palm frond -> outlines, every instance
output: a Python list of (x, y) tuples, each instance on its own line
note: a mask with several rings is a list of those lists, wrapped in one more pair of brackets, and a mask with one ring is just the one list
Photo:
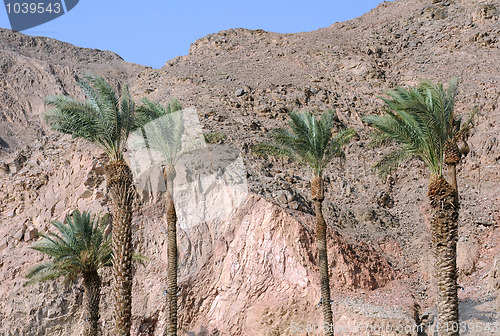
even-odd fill
[(333, 158), (338, 157), (345, 159), (345, 154), (342, 148), (350, 142), (352, 138), (356, 135), (355, 129), (343, 129), (338, 131), (334, 137), (330, 141), (327, 145), (324, 156), (324, 162), (326, 163), (330, 162)]
[(174, 99), (169, 102), (166, 107), (156, 102), (144, 98), (141, 105), (137, 107), (137, 115), (135, 129), (141, 132), (140, 136), (144, 137), (144, 142), (140, 142), (139, 146), (145, 146), (148, 148), (155, 149), (161, 152), (167, 162), (174, 163), (177, 159), (181, 150), (182, 144), (182, 136), (184, 132), (184, 118), (181, 106), (178, 101)]
[(469, 115), (465, 122), (462, 122), (462, 118), (458, 119), (458, 120), (454, 127), (452, 135), (453, 139), (457, 139), (473, 127), (473, 121), (475, 116), (478, 112), (479, 111), (476, 107)]
[(370, 142), (369, 142), (367, 147), (371, 149), (382, 147), (385, 147), (390, 145), (395, 141), (392, 137), (385, 133), (377, 130), (376, 128), (375, 130), (371, 130), (368, 135)]
[(391, 174), (396, 168), (400, 166), (400, 164), (408, 160), (413, 155), (405, 149), (397, 149), (383, 156), (372, 168), (378, 173), (381, 178), (384, 178)]
[(342, 147), (349, 142), (354, 134), (354, 130), (341, 130), (334, 136), (332, 130), (335, 116), (332, 110), (328, 110), (322, 114), (319, 119), (309, 112), (290, 112), (289, 129), (277, 129), (272, 132), (269, 141), (257, 145), (253, 147), (253, 152), (259, 154), (265, 154), (289, 157), (301, 163), (309, 166), (315, 176), (321, 176), (324, 170), (333, 157), (344, 155)]
[(259, 155), (266, 155), (273, 156), (290, 158), (302, 164), (307, 164), (303, 157), (294, 152), (288, 148), (281, 146), (275, 142), (261, 142), (263, 143), (258, 143), (252, 146), (252, 153)]
[(27, 286), (39, 282), (43, 282), (55, 279), (61, 276), (65, 275), (65, 271), (57, 266), (52, 262), (48, 262), (33, 267), (29, 270), (26, 276), (29, 280), (24, 283), (23, 286)]
[(108, 81), (100, 76), (87, 75), (84, 79), (78, 79), (77, 82), (87, 98), (84, 102), (65, 96), (46, 97), (45, 104), (53, 108), (44, 113), (45, 122), (52, 130), (72, 135), (86, 140), (95, 144), (107, 154), (111, 160), (116, 161), (122, 159), (126, 140), (135, 122), (135, 105), (131, 99), (126, 85), (122, 85), (120, 98)]
[[(424, 162), (428, 167), (433, 175), (442, 175), (444, 160), (444, 149), (446, 142), (456, 137), (460, 132), (461, 119), (454, 115), (455, 102), (458, 90), (458, 82), (455, 78), (449, 81), (447, 89), (441, 84), (423, 80), (418, 86), (406, 89), (399, 86), (387, 92), (388, 98), (381, 97), (386, 106), (386, 112), (383, 116), (372, 115), (366, 116), (362, 119), (377, 130), (372, 137), (372, 145), (385, 145), (390, 140), (394, 140), (401, 145), (399, 150), (389, 153), (374, 166), (383, 175), (389, 172), (403, 161), (414, 155)], [(390, 167), (391, 163), (394, 167)]]
[(103, 266), (110, 266), (112, 260), (111, 237), (104, 235), (105, 227), (105, 217), (96, 217), (87, 212), (82, 213), (76, 210), (65, 218), (64, 223), (60, 222), (52, 222), (57, 232), (50, 232), (46, 234), (39, 234), (43, 238), (34, 244), (31, 248), (51, 257), (51, 261), (34, 267), (28, 271), (26, 277), (29, 279), (26, 284), (54, 279), (58, 277), (62, 276), (67, 280), (72, 280), (79, 274), (92, 271), (96, 271)]

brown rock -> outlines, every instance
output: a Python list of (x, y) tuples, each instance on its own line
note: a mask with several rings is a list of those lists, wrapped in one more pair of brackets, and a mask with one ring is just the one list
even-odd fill
[(31, 225), (27, 227), (25, 232), (24, 235), (24, 241), (29, 241), (36, 238), (38, 235), (38, 229)]
[(474, 270), (479, 257), (479, 243), (475, 237), (469, 237), (469, 238), (461, 240), (457, 243), (457, 265), (459, 272), (466, 275), (470, 275)]
[(0, 173), (1, 175), (5, 175), (10, 173), (10, 169), (8, 164), (1, 162), (0, 165)]
[(296, 210), (298, 210), (300, 205), (299, 204), (297, 201), (293, 201), (288, 204), (288, 205), (291, 209)]
[(8, 246), (8, 241), (7, 237), (5, 237), (0, 240), (0, 251), (1, 251), (5, 250)]
[(289, 199), (287, 193), (288, 192), (282, 191), (278, 191), (276, 195), (276, 199), (282, 204), (287, 204)]
[(23, 228), (19, 229), (14, 235), (15, 236), (13, 236), (15, 240), (19, 241), (23, 240), (25, 229), (23, 225)]
[(500, 258), (495, 258), (493, 265), (490, 272), (489, 281), (489, 287), (494, 290), (500, 290)]
[(42, 218), (41, 220), (41, 216), (37, 216), (32, 218), (33, 227), (35, 227), (37, 229), (41, 228), (43, 223)]

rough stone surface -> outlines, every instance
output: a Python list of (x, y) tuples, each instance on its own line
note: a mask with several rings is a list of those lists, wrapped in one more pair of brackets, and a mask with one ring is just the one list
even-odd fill
[[(252, 154), (252, 145), (264, 139), (268, 131), (285, 125), (288, 111), (305, 108), (318, 113), (328, 107), (337, 110), (338, 123), (355, 128), (359, 136), (346, 148), (347, 161), (334, 161), (325, 172), (325, 216), (327, 223), (335, 322), (339, 325), (354, 323), (405, 325), (415, 322), (416, 315), (431, 326), (435, 324), (435, 291), (426, 197), (429, 174), (420, 162), (408, 161), (387, 180), (380, 180), (369, 170), (385, 150), (368, 148), (368, 129), (361, 122), (361, 115), (382, 112), (382, 102), (376, 97), (396, 85), (415, 85), (421, 77), (445, 82), (454, 75), (461, 80), (456, 112), (464, 116), (475, 106), (479, 110), (465, 147), (462, 143), (463, 162), (457, 167), (460, 196), (459, 291), (462, 321), (473, 323), (498, 320), (500, 214), (499, 169), (500, 99), (499, 6), (492, 1), (458, 0), (451, 1), (404, 0), (383, 3), (366, 15), (316, 31), (296, 34), (278, 34), (258, 30), (232, 29), (207, 36), (193, 43), (189, 55), (170, 60), (159, 71), (124, 62), (114, 53), (80, 48), (45, 38), (36, 38), (0, 29), (0, 268), (0, 335), (79, 335), (83, 288), (77, 284), (66, 289), (59, 281), (22, 288), (27, 268), (46, 259), (29, 248), (33, 242), (32, 231), (47, 232), (53, 220), (61, 220), (74, 209), (108, 212), (103, 168), (106, 157), (86, 142), (50, 133), (40, 120), (44, 96), (56, 94), (82, 95), (75, 85), (75, 76), (90, 71), (107, 76), (114, 82), (127, 81), (136, 99), (146, 96), (163, 102), (174, 96), (185, 106), (197, 108), (203, 128), (228, 135), (225, 144), (239, 148), (244, 155), (251, 193), (242, 207), (227, 217), (179, 231), (180, 325), (184, 335), (291, 335), (291, 322), (316, 324), (321, 322), (313, 214), (310, 199), (310, 174), (296, 163), (282, 158), (262, 158)], [(160, 335), (165, 322), (164, 299), (166, 239), (161, 198), (137, 206), (134, 222), (134, 241), (137, 251), (151, 260), (135, 269), (133, 309), (133, 335)], [(103, 277), (102, 323), (105, 336), (111, 333), (110, 270), (104, 270)], [(14, 236), (26, 225), (24, 241), (17, 241)], [(479, 333), (469, 332), (463, 335), (483, 336)]]
[(29, 241), (36, 238), (38, 235), (38, 230), (34, 227), (31, 224), (26, 230), (24, 234), (24, 241), (28, 242)]

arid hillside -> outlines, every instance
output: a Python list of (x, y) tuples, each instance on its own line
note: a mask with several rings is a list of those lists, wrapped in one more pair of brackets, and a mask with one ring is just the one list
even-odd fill
[(127, 81), (145, 67), (124, 62), (119, 56), (111, 52), (81, 48), (59, 41), (43, 37), (33, 37), (13, 32), (9, 30), (0, 28), (0, 84), (0, 152), (10, 152), (46, 134), (39, 116), (44, 109), (43, 99), (48, 95), (64, 94), (75, 95), (80, 94), (75, 85), (75, 76), (85, 74), (89, 72), (102, 74), (113, 80)]
[[(340, 326), (359, 322), (375, 325), (409, 325), (418, 321), (431, 326), (436, 309), (426, 201), (428, 173), (421, 162), (411, 160), (386, 180), (379, 179), (370, 169), (384, 151), (368, 147), (370, 129), (360, 121), (363, 115), (382, 112), (381, 94), (396, 85), (414, 85), (422, 78), (443, 82), (457, 76), (460, 83), (456, 112), (467, 116), (475, 107), (479, 110), (467, 139), (468, 151), (457, 173), (461, 196), (459, 253), (461, 317), (465, 322), (488, 323), (498, 322), (500, 277), (500, 5), (497, 1), (455, 0), (400, 0), (385, 2), (363, 16), (312, 32), (280, 34), (258, 30), (235, 29), (214, 33), (194, 42), (188, 55), (170, 60), (159, 70), (125, 62), (112, 52), (79, 48), (62, 42), (0, 29), (0, 245), (0, 335), (79, 335), (82, 292), (81, 284), (66, 288), (57, 282), (23, 288), (25, 271), (43, 257), (30, 249), (37, 233), (50, 229), (49, 221), (61, 218), (75, 208), (107, 211), (106, 183), (103, 174), (104, 155), (87, 143), (50, 132), (42, 123), (43, 97), (55, 94), (81, 95), (75, 84), (75, 76), (91, 72), (128, 84), (136, 99), (146, 97), (164, 102), (175, 96), (184, 107), (194, 107), (206, 133), (217, 132), (219, 137), (212, 149), (223, 143), (242, 152), (249, 184), (249, 196), (242, 206), (227, 216), (179, 232), (180, 320), (183, 335), (292, 335), (291, 323), (321, 323), (322, 316), (317, 304), (320, 297), (308, 172), (294, 162), (261, 158), (252, 153), (252, 145), (265, 139), (268, 130), (285, 125), (289, 111), (306, 109), (319, 113), (330, 107), (338, 112), (337, 124), (352, 127), (359, 133), (346, 150), (346, 162), (334, 162), (326, 172), (326, 213), (332, 281), (334, 320)], [(166, 240), (162, 199), (140, 199), (134, 220), (136, 249), (151, 260), (135, 269), (133, 308), (135, 335), (160, 335), (165, 322)], [(111, 320), (110, 273), (104, 273), (104, 298), (101, 305), (104, 335), (108, 335)], [(362, 329), (351, 333), (357, 335), (371, 335)], [(469, 331), (463, 335), (492, 335)]]

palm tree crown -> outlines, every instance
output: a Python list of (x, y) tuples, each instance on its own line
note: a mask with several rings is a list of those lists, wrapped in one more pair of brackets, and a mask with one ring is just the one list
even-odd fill
[(289, 130), (283, 129), (277, 129), (271, 134), (272, 142), (261, 144), (257, 146), (257, 152), (287, 156), (292, 158), (311, 167), (314, 175), (318, 177), (322, 176), (324, 170), (330, 161), (335, 157), (345, 157), (345, 152), (341, 149), (343, 145), (347, 144), (355, 133), (353, 129), (342, 129), (334, 135), (332, 131), (335, 116), (332, 110), (328, 110), (318, 119), (310, 112), (294, 112), (290, 113)]
[(181, 149), (182, 142), (181, 142), (184, 131), (184, 125), (183, 114), (180, 112), (182, 108), (179, 102), (174, 99), (169, 102), (166, 107), (157, 102), (144, 98), (141, 105), (137, 107), (136, 122), (134, 129), (141, 128), (142, 134), (144, 138), (146, 147), (160, 151), (167, 163), (174, 164)]
[(30, 269), (26, 277), (30, 280), (25, 285), (37, 282), (41, 282), (57, 278), (63, 276), (66, 282), (75, 280), (78, 275), (94, 273), (99, 269), (105, 266), (111, 266), (112, 262), (111, 237), (105, 233), (105, 217), (98, 218), (87, 212), (80, 213), (77, 209), (72, 214), (67, 216), (64, 223), (58, 222), (53, 222), (54, 227), (57, 229), (58, 233), (50, 232), (46, 235), (40, 234), (43, 238), (31, 248), (53, 257), (51, 261), (36, 266)]
[(134, 103), (131, 99), (127, 85), (122, 85), (120, 98), (108, 81), (102, 77), (87, 75), (84, 80), (76, 80), (86, 97), (86, 101), (82, 101), (66, 96), (55, 96), (47, 97), (45, 101), (47, 105), (54, 107), (45, 113), (45, 120), (51, 129), (88, 140), (104, 150), (112, 161), (118, 161), (122, 159), (124, 147), (128, 136), (134, 124)]
[(451, 80), (446, 90), (442, 84), (436, 84), (424, 79), (417, 87), (409, 88), (397, 87), (387, 93), (390, 98), (382, 98), (386, 105), (386, 114), (381, 116), (373, 115), (365, 116), (363, 120), (376, 128), (379, 132), (375, 135), (373, 144), (378, 145), (386, 143), (393, 139), (402, 146), (385, 155), (375, 166), (381, 175), (385, 176), (401, 163), (413, 156), (417, 157), (427, 165), (433, 176), (442, 176), (443, 171), (445, 146), (448, 142), (455, 141), (467, 128), (471, 121), (470, 117), (463, 125), (461, 118), (455, 118), (454, 111), (458, 85), (456, 80)]

